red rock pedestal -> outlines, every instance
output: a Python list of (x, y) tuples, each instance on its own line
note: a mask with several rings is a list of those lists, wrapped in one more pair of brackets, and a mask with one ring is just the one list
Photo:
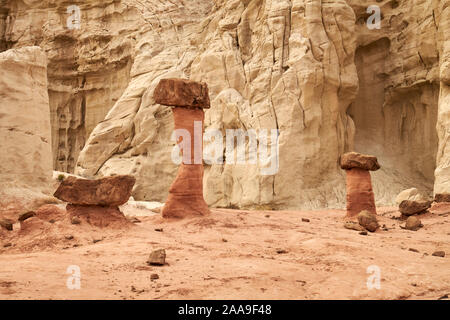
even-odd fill
[(135, 177), (123, 175), (119, 176), (108, 177), (96, 180), (81, 179), (74, 177), (69, 177), (63, 181), (55, 192), (54, 196), (63, 201), (68, 202), (66, 209), (71, 219), (75, 217), (83, 219), (88, 223), (95, 226), (100, 227), (120, 226), (128, 224), (128, 221), (120, 210), (118, 206), (125, 204), (130, 198), (135, 181)]
[(356, 217), (361, 211), (365, 210), (372, 214), (376, 214), (375, 198), (372, 186), (370, 171), (378, 170), (380, 167), (377, 161), (376, 157), (372, 156), (359, 154), (359, 153), (352, 152), (344, 154), (341, 158), (341, 168), (346, 169), (347, 211), (347, 217)]
[(370, 172), (366, 170), (357, 168), (346, 170), (346, 179), (347, 201), (347, 216), (352, 217), (357, 216), (361, 211), (366, 210), (371, 213), (376, 214), (376, 210), (374, 194), (372, 188)]
[[(204, 113), (203, 108), (209, 108), (209, 98), (206, 84), (178, 79), (163, 79), (155, 90), (154, 97), (156, 102), (165, 105), (174, 106), (173, 111), (175, 130), (184, 130), (189, 133), (190, 143), (190, 154), (187, 154), (185, 148), (181, 148), (183, 159), (175, 180), (169, 190), (169, 195), (165, 205), (162, 210), (162, 216), (166, 218), (182, 218), (190, 216), (201, 216), (208, 215), (210, 211), (203, 197), (203, 133)], [(185, 140), (182, 145), (187, 146)]]

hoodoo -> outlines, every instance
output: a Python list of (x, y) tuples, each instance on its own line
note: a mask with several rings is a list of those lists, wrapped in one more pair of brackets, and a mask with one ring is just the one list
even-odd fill
[(340, 163), (342, 169), (346, 170), (347, 211), (347, 217), (353, 217), (357, 215), (362, 211), (366, 210), (370, 213), (376, 214), (376, 210), (374, 194), (372, 187), (370, 172), (380, 169), (380, 165), (379, 165), (376, 157), (368, 155), (361, 154), (354, 152), (350, 152), (341, 156)]
[[(210, 213), (208, 206), (205, 201), (203, 195), (203, 176), (204, 172), (203, 161), (203, 145), (204, 113), (203, 109), (210, 108), (210, 103), (207, 84), (180, 79), (162, 79), (155, 90), (154, 95), (155, 102), (164, 105), (173, 107), (173, 112), (175, 129), (183, 137), (177, 142), (185, 147), (180, 148), (183, 157), (182, 162), (175, 180), (169, 190), (169, 195), (162, 212), (163, 217), (168, 218), (183, 218), (187, 216), (206, 215)], [(182, 141), (185, 137), (188, 141)]]

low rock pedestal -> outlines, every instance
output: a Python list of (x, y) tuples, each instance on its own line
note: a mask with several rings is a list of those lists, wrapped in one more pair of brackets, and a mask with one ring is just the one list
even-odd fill
[(372, 185), (370, 171), (377, 171), (380, 167), (377, 161), (377, 158), (373, 156), (361, 154), (354, 152), (350, 152), (341, 156), (340, 163), (342, 169), (346, 170), (347, 211), (347, 217), (356, 217), (361, 211), (365, 210), (372, 214), (376, 214), (375, 200)]

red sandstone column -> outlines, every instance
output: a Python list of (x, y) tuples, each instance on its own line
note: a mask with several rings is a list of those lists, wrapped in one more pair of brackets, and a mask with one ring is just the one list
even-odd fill
[[(182, 147), (183, 159), (175, 180), (169, 190), (169, 195), (162, 212), (163, 217), (168, 218), (183, 218), (188, 216), (207, 215), (210, 211), (203, 197), (203, 145), (204, 113), (203, 108), (209, 108), (210, 106), (207, 84), (179, 79), (162, 79), (155, 90), (154, 96), (157, 103), (164, 105), (173, 106), (173, 111), (175, 130), (184, 130), (189, 133), (190, 139), (190, 157)], [(195, 128), (195, 123), (200, 124), (200, 128)]]
[(377, 171), (380, 167), (376, 157), (352, 152), (343, 155), (340, 160), (341, 168), (346, 170), (347, 211), (347, 217), (356, 217), (361, 211), (366, 210), (371, 213), (376, 214), (376, 210), (375, 199), (371, 180), (370, 171)]

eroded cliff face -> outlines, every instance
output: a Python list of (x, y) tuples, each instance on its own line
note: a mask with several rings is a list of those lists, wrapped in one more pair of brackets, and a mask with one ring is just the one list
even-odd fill
[[(342, 206), (345, 201), (345, 178), (338, 165), (339, 155), (351, 150), (377, 155), (383, 168), (372, 176), (377, 204), (392, 204), (396, 194), (405, 188), (416, 187), (430, 194), (434, 190), (450, 192), (449, 154), (446, 150), (450, 125), (448, 118), (449, 90), (448, 0), (389, 0), (376, 2), (361, 0), (248, 0), (244, 1), (226, 0), (143, 1), (131, 0), (73, 2), (82, 9), (80, 30), (67, 30), (67, 3), (62, 1), (22, 1), (0, 0), (4, 4), (0, 10), (0, 49), (36, 43), (44, 48), (49, 56), (49, 92), (52, 115), (52, 131), (55, 168), (91, 177), (115, 174), (133, 174), (138, 179), (132, 196), (139, 200), (164, 201), (178, 166), (171, 160), (173, 123), (171, 109), (155, 103), (151, 95), (160, 78), (181, 77), (209, 83), (212, 108), (206, 112), (205, 128), (222, 131), (224, 146), (227, 129), (279, 130), (279, 168), (275, 175), (261, 175), (262, 164), (214, 164), (205, 166), (205, 198), (211, 206), (257, 208), (310, 208)], [(370, 30), (367, 26), (367, 6), (377, 4), (382, 14), (381, 28)], [(272, 139), (268, 143), (269, 148), (275, 143)]]
[(47, 59), (45, 53), (41, 48), (35, 46), (17, 49), (13, 49), (0, 53), (0, 133), (1, 141), (0, 164), (0, 218), (7, 217), (14, 217), (25, 210), (30, 210), (49, 200), (48, 195), (51, 191), (52, 157), (49, 103), (47, 77)]
[[(169, 140), (173, 129), (171, 109), (153, 103), (152, 93), (158, 80), (163, 77), (187, 77), (208, 83), (212, 104), (206, 114), (205, 127), (221, 130), (225, 138), (226, 129), (279, 129), (279, 171), (274, 175), (260, 175), (261, 164), (219, 164), (208, 166), (205, 171), (205, 190), (207, 203), (214, 206), (257, 207), (283, 208), (290, 207), (315, 207), (338, 204), (345, 194), (344, 182), (337, 161), (340, 154), (350, 147), (353, 127), (351, 119), (346, 115), (346, 109), (356, 96), (358, 83), (354, 57), (356, 47), (355, 16), (350, 6), (344, 1), (323, 2), (309, 1), (261, 1), (234, 1), (212, 2), (185, 1), (183, 6), (174, 6), (173, 10), (163, 9), (154, 3), (153, 11), (164, 12), (158, 17), (168, 17), (161, 29), (150, 29), (140, 40), (138, 47), (147, 49), (137, 54), (132, 70), (132, 79), (124, 94), (105, 119), (93, 132), (80, 156), (76, 173), (87, 176), (106, 175), (119, 172), (135, 174), (138, 178), (134, 196), (139, 199), (164, 201), (177, 167), (170, 158), (174, 142)], [(269, 141), (269, 146), (276, 141)]]
[(355, 121), (356, 130), (355, 141), (355, 149), (361, 152), (377, 155), (383, 168), (374, 174), (374, 188), (379, 203), (392, 203), (392, 195), (397, 193), (405, 187), (414, 186), (418, 188), (424, 193), (432, 194), (438, 142), (436, 126), (438, 112), (437, 108), (439, 97), (439, 74), (438, 27), (440, 16), (439, 1), (383, 1), (378, 3), (382, 12), (381, 29), (368, 30), (365, 22), (367, 17), (366, 8), (373, 3), (369, 1), (348, 1), (357, 14), (357, 39), (358, 45), (355, 62), (357, 67), (360, 87), (357, 97), (350, 107), (348, 112)]
[(439, 147), (437, 155), (437, 166), (435, 176), (434, 193), (448, 193), (450, 190), (450, 1), (442, 1), (439, 5), (439, 15), (438, 45), (440, 60), (439, 78), (440, 82), (440, 87), (437, 130), (439, 138)]
[[(59, 0), (0, 0), (0, 51), (8, 49), (32, 45), (38, 45), (46, 51), (48, 59), (48, 88), (51, 113), (53, 161), (55, 170), (73, 172), (79, 153), (84, 146), (88, 136), (97, 124), (104, 119), (105, 115), (118, 99), (128, 84), (134, 46), (132, 33), (137, 31), (139, 12), (115, 0), (102, 1), (98, 0), (68, 2)], [(80, 29), (74, 28), (72, 16), (76, 13), (67, 9), (72, 5), (77, 5), (80, 10)]]

